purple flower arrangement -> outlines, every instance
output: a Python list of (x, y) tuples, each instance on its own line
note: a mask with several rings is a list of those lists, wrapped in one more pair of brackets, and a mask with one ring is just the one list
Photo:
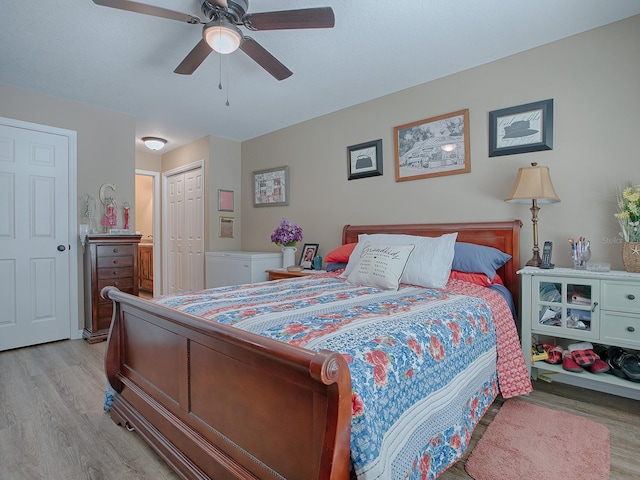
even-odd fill
[(291, 247), (297, 245), (295, 244), (303, 239), (303, 232), (302, 228), (295, 224), (294, 224), (283, 218), (272, 234), (270, 240), (278, 246)]

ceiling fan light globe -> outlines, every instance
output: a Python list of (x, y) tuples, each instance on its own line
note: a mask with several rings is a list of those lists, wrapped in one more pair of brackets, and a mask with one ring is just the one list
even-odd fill
[(242, 41), (242, 35), (238, 28), (230, 24), (217, 24), (205, 27), (204, 36), (205, 40), (213, 50), (221, 54), (228, 54), (232, 53), (238, 49)]

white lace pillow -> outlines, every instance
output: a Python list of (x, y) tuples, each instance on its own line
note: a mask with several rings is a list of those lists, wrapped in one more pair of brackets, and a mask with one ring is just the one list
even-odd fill
[(357, 261), (347, 279), (348, 282), (354, 284), (363, 284), (380, 288), (397, 290), (402, 276), (410, 256), (415, 247), (414, 245), (394, 245), (376, 244), (367, 242), (363, 246)]
[(359, 242), (350, 257), (342, 277), (348, 278), (360, 256), (363, 246), (366, 242), (390, 245), (404, 245), (411, 244), (416, 246), (412, 254), (400, 282), (431, 288), (443, 288), (447, 283), (451, 269), (454, 255), (457, 232), (449, 234), (445, 234), (439, 237), (425, 237), (400, 234), (359, 234)]

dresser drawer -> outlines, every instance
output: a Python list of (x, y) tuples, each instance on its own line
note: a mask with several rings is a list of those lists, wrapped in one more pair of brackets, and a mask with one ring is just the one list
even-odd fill
[(127, 278), (103, 279), (97, 281), (98, 289), (98, 294), (105, 286), (115, 286), (121, 290), (128, 288), (133, 288), (133, 277), (129, 277)]
[(640, 285), (636, 283), (619, 282), (611, 281), (602, 281), (602, 309), (636, 313), (640, 313)]
[(122, 267), (127, 266), (133, 266), (133, 256), (103, 256), (97, 258), (97, 267), (102, 268), (116, 266)]
[(630, 348), (640, 348), (640, 317), (635, 315), (612, 313), (603, 311), (601, 317), (601, 339), (602, 343), (613, 345), (624, 346)]
[(112, 268), (99, 268), (97, 272), (97, 276), (98, 280), (109, 279), (114, 278), (133, 277), (133, 267), (114, 267)]
[(99, 259), (106, 256), (133, 256), (134, 246), (132, 245), (98, 245), (96, 248), (97, 254), (97, 258)]

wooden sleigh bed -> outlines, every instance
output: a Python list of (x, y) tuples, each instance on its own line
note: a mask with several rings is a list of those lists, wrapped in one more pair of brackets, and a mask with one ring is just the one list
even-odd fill
[[(101, 295), (114, 301), (114, 313), (106, 349), (105, 366), (108, 382), (115, 392), (110, 412), (113, 421), (136, 430), (180, 477), (202, 479), (324, 479), (341, 480), (354, 478), (350, 468), (350, 443), (352, 412), (352, 390), (349, 366), (341, 354), (328, 350), (312, 351), (222, 324), (218, 324), (120, 292), (114, 287), (106, 287)], [(390, 233), (434, 237), (458, 231), (458, 241), (493, 247), (513, 256), (498, 272), (517, 303), (519, 298), (519, 233), (521, 221), (483, 223), (344, 226), (342, 244), (357, 242), (359, 234)]]

